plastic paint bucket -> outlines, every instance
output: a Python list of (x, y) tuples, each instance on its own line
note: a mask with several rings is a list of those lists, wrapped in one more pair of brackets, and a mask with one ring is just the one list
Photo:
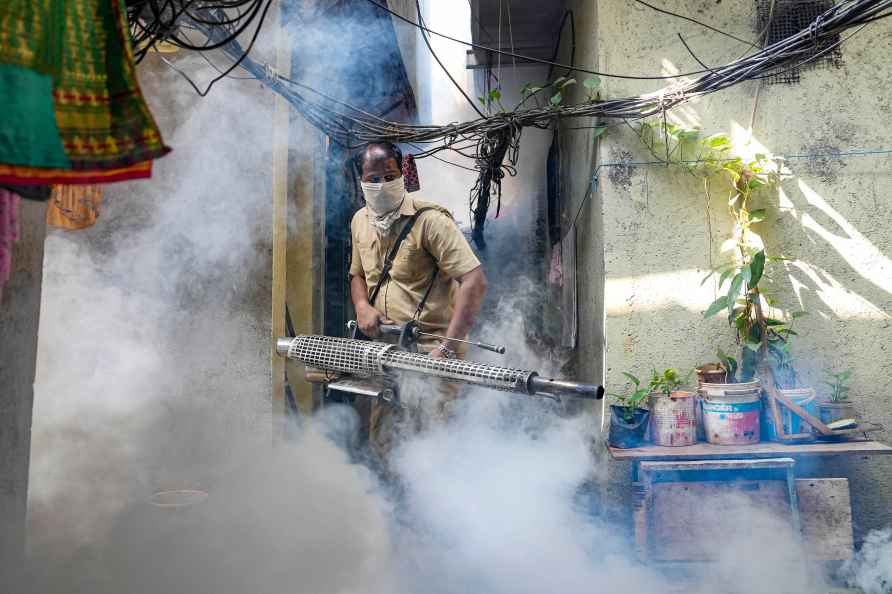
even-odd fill
[[(788, 398), (810, 415), (817, 417), (818, 411), (815, 390), (809, 389), (780, 389), (780, 393)], [(794, 434), (811, 432), (811, 427), (797, 415), (794, 414), (779, 401), (778, 407), (785, 434)], [(765, 438), (772, 441), (778, 441), (778, 436), (772, 414), (766, 400), (763, 406), (763, 411), (762, 415), (764, 424)]]
[(695, 394), (691, 392), (683, 392), (679, 391), (667, 396), (663, 394), (652, 394), (650, 398), (651, 402), (651, 433), (653, 444), (663, 446), (686, 446), (696, 444), (696, 425)]
[(760, 430), (761, 390), (758, 382), (750, 382), (746, 384), (705, 384), (701, 385), (703, 423), (707, 441), (712, 444), (721, 445), (744, 445), (758, 443), (760, 439)]

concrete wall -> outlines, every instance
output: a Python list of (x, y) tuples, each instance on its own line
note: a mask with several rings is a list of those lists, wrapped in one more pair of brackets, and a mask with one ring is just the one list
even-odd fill
[[(623, 384), (622, 370), (645, 376), (653, 366), (688, 368), (715, 358), (716, 348), (735, 349), (733, 334), (722, 319), (703, 320), (702, 313), (717, 294), (714, 285), (699, 283), (712, 263), (722, 262), (721, 243), (730, 236), (731, 225), (722, 193), (715, 192), (708, 204), (700, 180), (663, 167), (611, 166), (610, 162), (651, 160), (636, 137), (625, 126), (613, 126), (599, 142), (598, 190), (582, 212), (578, 245), (580, 284), (580, 360), (596, 370), (599, 357), (600, 307), (604, 308), (605, 375), (608, 386), (615, 390)], [(781, 187), (756, 199), (771, 215), (758, 229), (770, 253), (792, 257), (794, 261), (769, 268), (771, 286), (786, 310), (805, 309), (812, 314), (798, 323), (799, 336), (794, 346), (803, 379), (821, 391), (824, 370), (853, 369), (852, 398), (868, 420), (891, 426), (892, 398), (884, 387), (892, 366), (888, 345), (892, 300), (892, 237), (889, 233), (890, 206), (885, 198), (892, 189), (892, 156), (883, 155), (836, 159), (825, 157), (788, 162), (792, 175)], [(669, 121), (701, 128), (705, 134), (730, 131), (741, 153), (804, 154), (892, 148), (892, 135), (882, 124), (892, 111), (892, 100), (879, 83), (892, 76), (890, 24), (881, 21), (843, 45), (843, 67), (838, 69), (804, 71), (800, 84), (763, 86), (756, 105), (757, 82), (747, 82), (670, 111)], [(576, 11), (577, 62), (615, 73), (669, 75), (701, 69), (676, 37), (680, 32), (702, 60), (721, 65), (746, 52), (746, 46), (695, 25), (628, 2), (570, 2)], [(888, 491), (892, 485), (892, 459), (858, 459), (802, 470), (851, 477), (857, 536), (892, 522)], [(662, 5), (749, 40), (756, 37), (753, 3), (678, 0)], [(574, 199), (581, 200), (592, 173), (592, 148), (584, 133), (571, 136)], [(603, 78), (602, 97), (624, 97), (657, 90), (664, 83)], [(611, 489), (627, 481), (628, 469), (618, 465), (611, 474)], [(614, 491), (621, 500), (628, 492)]]
[(20, 238), (14, 247), (12, 257), (12, 274), (0, 297), (0, 527), (0, 573), (7, 584), (16, 579), (15, 574), (20, 568), (25, 545), (26, 517), (37, 338), (40, 314), (46, 207), (44, 203), (22, 200), (19, 209)]

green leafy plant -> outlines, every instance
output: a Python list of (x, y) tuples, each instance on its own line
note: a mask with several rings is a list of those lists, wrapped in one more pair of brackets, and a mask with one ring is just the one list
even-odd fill
[(560, 77), (550, 84), (554, 92), (549, 99), (549, 104), (553, 107), (559, 107), (563, 99), (566, 88), (577, 83), (575, 78)]
[(683, 377), (679, 376), (679, 372), (675, 368), (664, 369), (662, 373), (655, 370), (652, 371), (652, 376), (649, 385), (650, 392), (660, 393), (669, 396), (674, 392), (679, 391), (680, 388), (685, 387), (689, 383), (693, 370), (691, 370)]
[(497, 88), (489, 91), (486, 95), (478, 96), (478, 101), (486, 108), (490, 110), (492, 109), (493, 105), (497, 105), (500, 111), (504, 112), (506, 111), (501, 102), (501, 90)]
[(851, 370), (834, 373), (828, 372), (827, 375), (831, 381), (823, 382), (831, 388), (830, 397), (830, 402), (841, 402), (847, 400), (850, 389), (849, 382), (852, 372)]
[(717, 356), (722, 366), (725, 370), (727, 374), (726, 381), (728, 383), (736, 383), (737, 379), (738, 364), (737, 359), (724, 353), (720, 348), (717, 353)]
[(635, 411), (643, 400), (648, 396), (651, 391), (649, 385), (642, 387), (641, 382), (638, 378), (630, 373), (624, 372), (622, 373), (629, 379), (633, 386), (631, 390), (624, 394), (609, 393), (608, 395), (616, 399), (623, 410), (623, 417), (628, 422), (634, 418)]
[(775, 314), (777, 301), (766, 289), (769, 265), (787, 258), (767, 255), (761, 238), (753, 227), (768, 219), (768, 209), (753, 206), (755, 198), (763, 189), (774, 187), (780, 182), (780, 169), (764, 154), (755, 154), (753, 159), (747, 160), (735, 155), (730, 137), (722, 133), (703, 138), (699, 130), (686, 128), (666, 121), (642, 123), (636, 132), (643, 143), (658, 160), (679, 167), (703, 180), (707, 201), (710, 197), (711, 185), (718, 180), (727, 192), (727, 206), (735, 226), (733, 258), (708, 273), (703, 283), (715, 276), (720, 294), (703, 315), (707, 318), (724, 313), (735, 332), (742, 351), (739, 360), (723, 356), (730, 377), (748, 382), (766, 365), (770, 366), (779, 385), (793, 388), (797, 380), (789, 341), (797, 334), (791, 325), (806, 312), (794, 312), (783, 318)]
[[(545, 91), (549, 92), (547, 106), (556, 109), (562, 104), (568, 87), (577, 84), (577, 79), (562, 76), (549, 83), (537, 84), (528, 83), (523, 86), (521, 90), (521, 102), (515, 107), (515, 111), (519, 109), (528, 101), (534, 98), (538, 98), (539, 93)], [(597, 88), (597, 84), (593, 87), (589, 86), (594, 84), (587, 79), (584, 84), (591, 94), (593, 88)]]
[(598, 91), (601, 81), (597, 75), (593, 75), (583, 81), (583, 85), (586, 89), (587, 97), (587, 101), (591, 103), (597, 101), (598, 97)]

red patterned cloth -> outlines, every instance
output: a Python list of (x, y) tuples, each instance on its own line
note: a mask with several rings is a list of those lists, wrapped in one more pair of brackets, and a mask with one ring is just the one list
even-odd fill
[(17, 241), (19, 236), (18, 217), (19, 195), (0, 187), (0, 297), (2, 297), (2, 291), (11, 274), (11, 265), (13, 245)]
[(403, 158), (402, 168), (402, 172), (407, 193), (408, 192), (415, 192), (420, 190), (420, 182), (415, 161), (414, 156), (410, 154), (406, 154)]

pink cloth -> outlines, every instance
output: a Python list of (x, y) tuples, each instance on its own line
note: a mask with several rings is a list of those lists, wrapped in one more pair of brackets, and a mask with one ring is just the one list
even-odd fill
[(0, 187), (0, 296), (2, 296), (2, 291), (11, 274), (11, 265), (13, 245), (19, 239), (18, 210), (20, 196)]
[(410, 154), (406, 154), (403, 158), (402, 169), (403, 177), (407, 192), (415, 192), (420, 190), (420, 181), (414, 156)]

